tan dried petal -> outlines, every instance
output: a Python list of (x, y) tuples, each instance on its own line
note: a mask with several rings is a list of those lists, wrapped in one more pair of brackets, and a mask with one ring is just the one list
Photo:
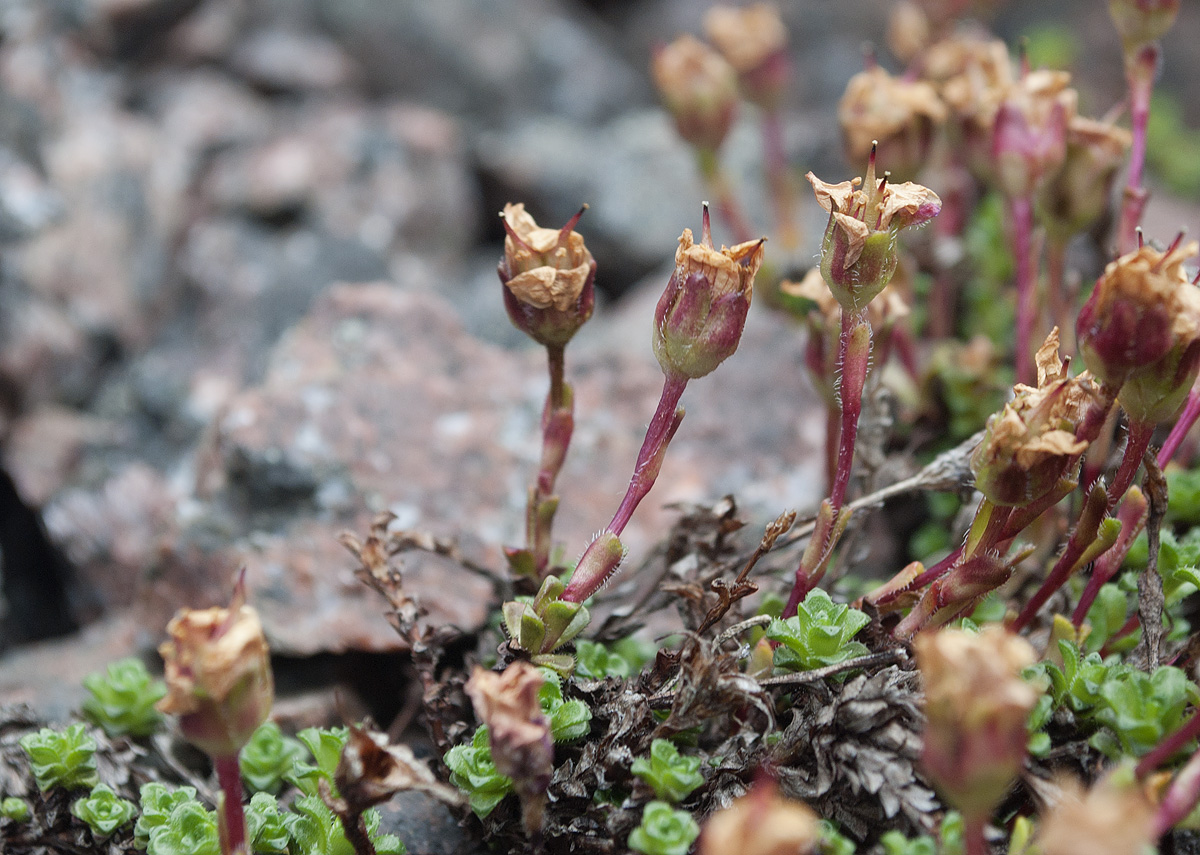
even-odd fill
[(505, 284), (519, 300), (541, 310), (551, 307), (565, 313), (575, 306), (589, 277), (594, 261), (581, 236), (572, 230), (564, 236), (561, 230), (540, 228), (521, 203), (505, 205), (503, 216), (508, 226), (520, 241), (506, 234), (505, 247), (505, 261), (509, 276)]
[(851, 267), (859, 258), (872, 231), (860, 220), (848, 215), (834, 212), (832, 216), (837, 226), (844, 234), (846, 238), (846, 247), (843, 265), (847, 268)]
[(947, 116), (947, 109), (931, 85), (922, 81), (913, 81), (894, 77), (881, 67), (875, 66), (852, 77), (838, 106), (838, 118), (847, 142), (848, 156), (853, 160), (866, 159), (874, 140), (884, 141), (907, 130), (913, 130), (921, 122), (929, 123), (925, 126), (941, 124)]
[(923, 633), (914, 638), (914, 649), (925, 687), (926, 713), (931, 725), (962, 728), (970, 732), (990, 719), (1000, 718), (1006, 721), (1019, 721), (1021, 727), (1038, 698), (1037, 690), (1020, 677), (1020, 671), (1038, 661), (1033, 648), (1023, 639), (996, 625), (988, 625), (977, 634), (959, 630), (944, 630)]
[(745, 242), (730, 248), (722, 246), (720, 250), (694, 242), (693, 233), (686, 227), (680, 237), (675, 259), (678, 275), (684, 277), (694, 274), (701, 274), (710, 285), (713, 298), (732, 293), (744, 294), (749, 298), (752, 294), (754, 277), (761, 265), (764, 254), (763, 240)]
[(775, 784), (757, 784), (755, 789), (726, 808), (712, 815), (706, 823), (698, 845), (698, 855), (805, 855), (815, 850), (820, 840), (819, 817), (803, 803), (779, 797)]
[(1059, 330), (1056, 325), (1051, 331), (1035, 355), (1035, 363), (1037, 367), (1038, 387), (1046, 386), (1051, 381), (1067, 378), (1066, 365), (1059, 355), (1060, 341)]
[(549, 746), (549, 724), (541, 708), (538, 693), (544, 681), (538, 669), (526, 661), (518, 660), (507, 667), (504, 672), (497, 674), (477, 666), (465, 687), (480, 720), (488, 727), (494, 762), (501, 773), (517, 779), (527, 778), (535, 767), (550, 759), (542, 755)]
[(840, 211), (844, 212), (849, 210), (853, 207), (861, 180), (845, 181), (835, 184), (825, 182), (818, 178), (810, 171), (805, 176), (812, 186), (819, 205), (827, 212)]
[(878, 207), (878, 230), (885, 230), (895, 226), (904, 227), (925, 223), (939, 212), (941, 207), (940, 197), (933, 191), (922, 185), (910, 182), (899, 184), (889, 184)]
[(342, 797), (358, 812), (391, 799), (396, 793), (404, 791), (421, 791), (451, 805), (461, 804), (463, 800), (457, 790), (440, 782), (436, 775), (404, 744), (390, 744), (386, 735), (352, 725), (335, 773), (335, 780)]
[(1153, 843), (1153, 823), (1155, 808), (1136, 786), (1118, 784), (1109, 776), (1102, 779), (1087, 791), (1074, 779), (1060, 780), (1061, 796), (1041, 817), (1036, 842), (1038, 850), (1044, 855), (1130, 855), (1147, 851)]
[(715, 6), (704, 15), (704, 29), (710, 40), (739, 75), (756, 70), (772, 57), (786, 48), (788, 40), (787, 31), (775, 6), (767, 3), (758, 3), (745, 8), (726, 6)]
[(202, 610), (182, 609), (166, 627), (170, 638), (159, 647), (164, 661), (168, 694), (157, 707), (165, 713), (183, 715), (196, 711), (205, 700), (220, 704), (228, 698), (233, 689), (249, 677), (270, 679), (269, 652), (257, 613), (251, 606), (241, 605), (231, 619), (229, 609), (217, 607)]

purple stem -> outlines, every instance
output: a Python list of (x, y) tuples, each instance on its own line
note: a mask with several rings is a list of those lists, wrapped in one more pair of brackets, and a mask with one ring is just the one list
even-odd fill
[(1016, 263), (1017, 303), (1016, 356), (1017, 382), (1033, 385), (1036, 381), (1031, 345), (1036, 317), (1036, 266), (1032, 248), (1033, 212), (1032, 200), (1027, 196), (1010, 200), (1010, 213), (1013, 229), (1013, 247)]
[(1166, 738), (1140, 760), (1135, 769), (1136, 776), (1140, 779), (1144, 779), (1176, 753), (1181, 750), (1193, 739), (1200, 734), (1200, 714), (1195, 714), (1178, 729)]
[(1159, 49), (1158, 44), (1150, 44), (1141, 48), (1135, 56), (1126, 59), (1126, 75), (1130, 93), (1130, 105), (1132, 140), (1129, 169), (1123, 200), (1118, 237), (1119, 253), (1125, 254), (1137, 248), (1136, 229), (1140, 223), (1147, 199), (1147, 192), (1142, 185), (1147, 143), (1147, 131), (1154, 74), (1158, 63)]
[(607, 529), (618, 536), (622, 533), (637, 506), (648, 493), (657, 477), (665, 447), (675, 432), (682, 414), (677, 412), (678, 403), (689, 380), (684, 375), (667, 374), (656, 411), (649, 425), (635, 465), (635, 469), (626, 493)]
[(1132, 422), (1129, 426), (1128, 437), (1123, 459), (1108, 490), (1108, 503), (1110, 508), (1115, 506), (1131, 485), (1150, 443), (1155, 427), (1154, 423), (1142, 422)]
[(1160, 468), (1164, 468), (1172, 459), (1189, 431), (1200, 416), (1200, 395), (1193, 391), (1188, 395), (1184, 408), (1163, 445), (1159, 450), (1156, 461)]
[(1176, 776), (1163, 799), (1154, 818), (1153, 837), (1157, 839), (1167, 832), (1188, 815), (1200, 800), (1200, 752), (1196, 752), (1188, 761)]
[(237, 753), (214, 757), (213, 760), (222, 794), (221, 807), (222, 812), (221, 833), (222, 855), (244, 855), (248, 851), (246, 845), (247, 832), (242, 803), (242, 785)]
[[(839, 511), (844, 503), (853, 461), (858, 426), (862, 405), (862, 394), (869, 366), (871, 350), (870, 330), (865, 314), (848, 312), (843, 308), (839, 353), (839, 361), (842, 371), (839, 393), (842, 414), (836, 475), (830, 497), (835, 514)], [(866, 327), (866, 348), (852, 346), (852, 339), (859, 327)]]

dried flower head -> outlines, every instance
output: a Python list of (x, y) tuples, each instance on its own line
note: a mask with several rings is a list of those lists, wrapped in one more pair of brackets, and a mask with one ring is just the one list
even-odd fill
[(702, 151), (715, 152), (724, 140), (735, 118), (738, 104), (738, 86), (736, 73), (728, 61), (713, 49), (690, 35), (683, 35), (655, 52), (652, 61), (652, 74), (666, 107), (671, 114), (682, 138)]
[(1076, 91), (1069, 87), (1070, 75), (1062, 71), (1039, 70), (1025, 74), (1007, 92), (998, 109), (993, 126), (992, 153), (995, 159), (994, 174), (997, 185), (1002, 192), (1013, 198), (1027, 198), (1036, 191), (1044, 180), (1061, 166), (1066, 154), (1068, 122), (1076, 113), (1078, 96)]
[(664, 372), (694, 379), (708, 374), (736, 351), (752, 298), (754, 278), (763, 260), (765, 238), (717, 250), (712, 243), (708, 210), (704, 208), (701, 242), (695, 243), (690, 229), (683, 230), (675, 257), (676, 267), (656, 308), (653, 348)]
[(1108, 210), (1114, 181), (1130, 147), (1132, 138), (1129, 131), (1112, 123), (1075, 116), (1068, 121), (1065, 158), (1061, 168), (1043, 185), (1038, 202), (1042, 220), (1051, 231), (1062, 240), (1087, 230)]
[(1186, 350), (1200, 335), (1200, 296), (1184, 271), (1184, 261), (1200, 249), (1196, 242), (1172, 246), (1166, 253), (1146, 245), (1109, 263), (1079, 315), (1077, 329), (1080, 351), (1090, 371), (1099, 379), (1115, 387), (1121, 385), (1132, 371), (1154, 365), (1176, 349)]
[(1153, 825), (1155, 809), (1136, 784), (1118, 782), (1111, 773), (1086, 790), (1074, 779), (1060, 780), (1061, 796), (1041, 817), (1036, 844), (1042, 855), (1127, 855), (1149, 851), (1154, 842)]
[(1019, 384), (1014, 387), (1014, 399), (989, 419), (984, 437), (970, 459), (976, 478), (976, 486), (994, 505), (1023, 506), (1049, 493), (1068, 472), (1087, 446), (1087, 442), (1076, 438), (1075, 431), (1096, 394), (1088, 375), (1071, 378), (1058, 354), (1058, 331), (1055, 327), (1037, 354), (1038, 384), (1036, 388)]
[(235, 754), (246, 744), (258, 726), (265, 721), (273, 702), (273, 682), (267, 643), (256, 611), (244, 603), (244, 590), (240, 582), (229, 608), (217, 607), (201, 610), (181, 609), (167, 626), (170, 639), (158, 648), (164, 661), (168, 695), (156, 706), (165, 713), (178, 715), (181, 731), (187, 740), (213, 757)]
[(888, 164), (897, 181), (913, 178), (926, 160), (936, 128), (946, 120), (949, 112), (930, 83), (894, 77), (881, 67), (875, 66), (852, 76), (839, 104), (838, 117), (842, 129), (846, 158), (851, 162), (860, 162), (869, 157), (873, 146), (877, 144), (879, 158)]
[(782, 95), (790, 67), (787, 55), (788, 34), (777, 7), (768, 3), (757, 3), (747, 7), (717, 6), (709, 10), (704, 17), (704, 29), (711, 41), (736, 72), (743, 92), (748, 100), (761, 106), (774, 106)]
[(407, 745), (390, 744), (386, 734), (350, 725), (348, 738), (339, 759), (334, 778), (341, 798), (351, 813), (358, 814), (373, 806), (389, 800), (400, 791), (422, 791), (450, 804), (461, 803), (461, 797), (454, 788), (446, 786), (436, 776), (412, 751)]
[(928, 17), (918, 4), (909, 0), (900, 0), (893, 4), (889, 18), (886, 34), (886, 42), (891, 53), (904, 63), (910, 62), (929, 46), (933, 38), (933, 29)]
[(829, 184), (815, 177), (810, 171), (807, 175), (819, 203), (830, 215), (822, 242), (821, 274), (845, 311), (862, 312), (890, 281), (898, 263), (897, 237), (902, 228), (924, 224), (937, 215), (941, 208), (941, 200), (932, 190), (914, 183), (890, 184), (886, 175), (877, 181), (875, 167), (875, 155), (872, 151), (865, 179)]
[(1126, 54), (1131, 54), (1146, 45), (1157, 41), (1173, 26), (1181, 5), (1180, 0), (1109, 0), (1110, 15), (1122, 40)]
[(924, 57), (925, 78), (940, 84), (940, 95), (949, 108), (966, 153), (968, 166), (977, 177), (984, 178), (992, 173), (992, 141), (996, 116), (1013, 83), (1012, 66), (1005, 43), (966, 36), (943, 41), (932, 46)]
[(756, 783), (749, 793), (710, 817), (703, 829), (698, 848), (699, 855), (725, 855), (730, 852), (745, 855), (803, 855), (815, 851), (820, 841), (819, 817), (804, 804), (781, 797), (774, 781), (767, 780)]
[(526, 830), (531, 833), (540, 828), (553, 762), (553, 743), (550, 731), (550, 723), (543, 711), (538, 696), (544, 680), (537, 668), (527, 662), (519, 660), (512, 663), (500, 674), (476, 667), (465, 689), (481, 722), (487, 726), (493, 761), (498, 772), (513, 779), (515, 788), (521, 799)]
[(497, 270), (504, 287), (505, 306), (514, 325), (543, 345), (564, 345), (591, 316), (594, 306), (594, 282), (596, 262), (586, 247), (582, 236), (573, 230), (582, 213), (582, 209), (559, 230), (541, 228), (521, 204), (507, 204), (502, 213), (506, 233), (505, 252)]
[(1037, 661), (1034, 651), (1025, 640), (991, 624), (976, 634), (961, 630), (946, 629), (919, 634), (914, 641), (916, 660), (924, 682), (926, 722), (922, 766), (948, 801), (970, 820), (986, 818), (1000, 801), (1024, 762), (1027, 737), (1026, 722), (1038, 696), (1036, 689), (1020, 677), (1021, 670)]

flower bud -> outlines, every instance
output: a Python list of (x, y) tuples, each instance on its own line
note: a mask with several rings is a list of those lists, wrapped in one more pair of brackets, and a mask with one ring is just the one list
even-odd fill
[(161, 712), (178, 715), (181, 732), (186, 739), (212, 757), (234, 755), (246, 744), (257, 727), (265, 721), (273, 703), (273, 681), (267, 644), (256, 611), (245, 603), (241, 582), (229, 608), (216, 607), (202, 610), (181, 609), (166, 627), (171, 639), (160, 646), (159, 651), (164, 661), (168, 695), (156, 706)]
[(531, 834), (539, 829), (546, 801), (546, 793), (553, 770), (553, 745), (549, 721), (542, 709), (538, 695), (544, 681), (537, 668), (524, 660), (512, 662), (500, 675), (477, 666), (465, 689), (482, 724), (487, 726), (493, 761), (498, 772), (511, 778), (521, 800), (526, 831)]
[(1068, 121), (1065, 158), (1061, 168), (1043, 185), (1038, 202), (1040, 214), (1048, 229), (1060, 240), (1065, 240), (1090, 228), (1108, 210), (1114, 181), (1130, 147), (1132, 138), (1130, 132), (1113, 124), (1075, 116)]
[(706, 376), (737, 350), (752, 297), (754, 278), (763, 260), (765, 238), (715, 250), (712, 244), (707, 206), (704, 211), (701, 243), (694, 243), (691, 229), (683, 229), (675, 257), (676, 267), (655, 310), (653, 350), (664, 372), (693, 379)]
[(1070, 779), (1060, 782), (1061, 795), (1041, 817), (1035, 847), (1043, 855), (1122, 855), (1152, 851), (1154, 841), (1154, 819), (1155, 809), (1135, 781), (1117, 781), (1123, 771), (1119, 768), (1100, 780), (1085, 792), (1078, 782)]
[(1021, 771), (1026, 753), (1027, 720), (1039, 693), (1019, 675), (1022, 670), (1037, 661), (1033, 649), (1025, 640), (991, 624), (978, 633), (948, 629), (919, 634), (912, 643), (925, 688), (926, 723), (921, 765), (947, 801), (963, 813), (968, 822), (984, 820), (1003, 798), (1014, 777)]
[(948, 110), (929, 83), (894, 77), (881, 67), (874, 66), (851, 77), (838, 107), (838, 117), (842, 130), (847, 161), (860, 162), (870, 156), (873, 145), (878, 145), (878, 157), (888, 164), (896, 180), (910, 180), (925, 163), (937, 127), (947, 119)]
[(572, 230), (582, 213), (582, 209), (559, 230), (540, 228), (521, 204), (507, 204), (502, 214), (506, 235), (504, 255), (497, 271), (504, 286), (505, 306), (513, 325), (544, 346), (563, 346), (591, 316), (594, 308), (594, 280), (597, 264), (584, 244), (582, 236)]
[(1094, 396), (1090, 379), (1083, 375), (1072, 379), (1058, 356), (1058, 336), (1056, 327), (1037, 354), (1039, 385), (1035, 388), (1019, 384), (1014, 387), (1014, 399), (988, 421), (983, 439), (973, 453), (970, 464), (976, 478), (976, 487), (994, 504), (1004, 506), (1024, 506), (1049, 493), (1068, 472), (1087, 446), (1088, 442), (1076, 439), (1075, 432)]
[(815, 851), (820, 841), (819, 819), (814, 812), (802, 803), (781, 797), (776, 784), (770, 780), (757, 782), (749, 793), (733, 802), (730, 806), (713, 814), (705, 824), (698, 846), (698, 855), (727, 855), (734, 852), (743, 855), (803, 855)]
[(723, 142), (735, 118), (738, 104), (738, 88), (736, 72), (720, 54), (690, 35), (684, 35), (657, 50), (652, 58), (652, 74), (667, 110), (671, 113), (681, 138), (702, 151), (715, 152)]
[(1071, 77), (1065, 72), (1040, 70), (1026, 74), (1008, 92), (996, 113), (992, 141), (996, 185), (1009, 198), (1028, 198), (1039, 188), (1044, 179), (1058, 169), (1065, 160), (1068, 122), (1076, 114), (1077, 92), (1067, 86)]
[(776, 7), (767, 3), (758, 3), (745, 8), (718, 5), (709, 10), (704, 17), (704, 28), (710, 40), (735, 71), (743, 93), (749, 102), (765, 107), (774, 107), (781, 98), (791, 69), (787, 54), (788, 34)]
[(1142, 46), (1159, 40), (1173, 26), (1181, 5), (1180, 0), (1110, 0), (1109, 5), (1110, 15), (1121, 38), (1126, 53), (1132, 53)]
[(822, 241), (820, 273), (845, 311), (862, 312), (890, 281), (898, 263), (897, 236), (904, 227), (925, 224), (940, 212), (941, 200), (931, 189), (909, 182), (897, 185), (889, 184), (886, 176), (876, 183), (875, 157), (872, 151), (865, 182), (858, 178), (835, 185), (820, 181), (810, 171), (807, 175), (819, 203), (830, 215)]
[[(1146, 245), (1108, 264), (1078, 316), (1077, 330), (1080, 352), (1091, 373), (1104, 382), (1117, 387), (1128, 381), (1133, 371), (1140, 374), (1130, 400), (1171, 397), (1177, 369), (1183, 367), (1185, 376), (1190, 369), (1182, 357), (1200, 336), (1200, 297), (1184, 271), (1183, 262), (1200, 248), (1194, 241), (1182, 246), (1173, 246), (1166, 254)], [(1158, 395), (1150, 387), (1165, 385)]]

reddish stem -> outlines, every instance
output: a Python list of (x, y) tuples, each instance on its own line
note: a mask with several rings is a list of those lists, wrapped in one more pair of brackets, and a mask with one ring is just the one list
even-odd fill
[(1146, 520), (1147, 506), (1143, 498), (1139, 503), (1133, 503), (1126, 499), (1122, 504), (1119, 517), (1122, 527), (1116, 545), (1096, 561), (1090, 578), (1072, 616), (1073, 625), (1077, 628), (1082, 625), (1102, 586), (1110, 581), (1118, 572), (1134, 541), (1144, 527)]
[(1143, 46), (1135, 55), (1126, 59), (1126, 77), (1130, 92), (1130, 105), (1132, 140), (1129, 169), (1123, 199), (1118, 236), (1118, 247), (1121, 255), (1132, 251), (1137, 247), (1136, 230), (1141, 221), (1148, 195), (1142, 184), (1147, 144), (1147, 133), (1154, 74), (1158, 63), (1159, 49), (1157, 43)]
[(246, 843), (247, 832), (242, 803), (242, 785), (237, 753), (214, 757), (213, 761), (222, 793), (221, 805), (222, 819), (220, 826), (222, 851), (223, 855), (244, 855), (248, 852)]
[(1190, 814), (1200, 800), (1200, 752), (1196, 752), (1188, 761), (1176, 776), (1163, 799), (1154, 820), (1153, 836), (1156, 840), (1163, 835)]
[[(839, 362), (842, 371), (839, 393), (842, 414), (836, 475), (830, 497), (835, 513), (840, 510), (844, 502), (853, 461), (858, 426), (862, 405), (862, 394), (869, 366), (871, 349), (870, 329), (865, 314), (848, 312), (843, 308), (839, 352)], [(865, 347), (855, 347), (852, 343), (853, 336), (860, 327), (866, 327)]]
[(1135, 769), (1136, 776), (1140, 779), (1144, 779), (1162, 765), (1171, 757), (1186, 746), (1189, 742), (1200, 734), (1200, 713), (1194, 715), (1177, 730), (1167, 737), (1158, 745), (1141, 759)]
[(1194, 390), (1188, 395), (1184, 408), (1163, 445), (1159, 450), (1156, 460), (1159, 467), (1163, 468), (1171, 461), (1187, 434), (1200, 416), (1200, 397)]
[(1018, 382), (1032, 385), (1036, 380), (1031, 346), (1036, 318), (1036, 266), (1033, 250), (1033, 206), (1030, 197), (1010, 199), (1010, 214), (1013, 231), (1013, 248), (1016, 264), (1016, 280), (1017, 290), (1016, 369)]
[(648, 493), (656, 480), (665, 449), (678, 426), (683, 413), (677, 413), (678, 404), (689, 379), (683, 375), (667, 374), (656, 411), (649, 425), (626, 493), (607, 529), (618, 536), (622, 533), (637, 506)]
[(1129, 425), (1128, 436), (1124, 456), (1108, 492), (1108, 503), (1110, 508), (1114, 506), (1126, 492), (1132, 483), (1150, 443), (1155, 427), (1154, 423), (1142, 422), (1133, 422)]
[(964, 831), (964, 841), (967, 855), (988, 855), (988, 848), (985, 835), (986, 825), (986, 819), (972, 819), (965, 822)]

